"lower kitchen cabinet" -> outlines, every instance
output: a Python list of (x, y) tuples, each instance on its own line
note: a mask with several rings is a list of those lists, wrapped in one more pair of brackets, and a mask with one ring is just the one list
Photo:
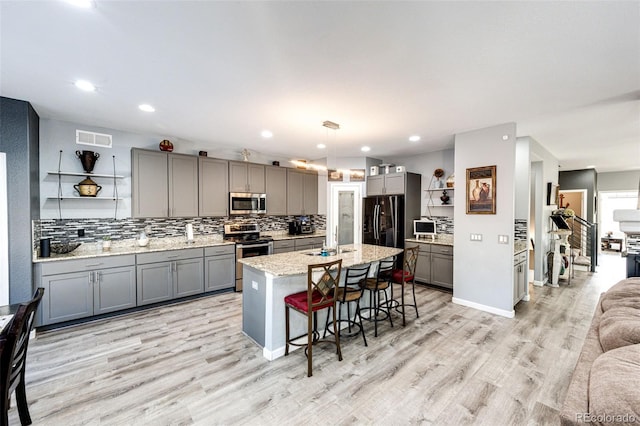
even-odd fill
[(36, 264), (36, 278), (45, 289), (40, 310), (39, 325), (46, 325), (83, 318), (136, 306), (135, 287), (135, 255), (123, 255), (109, 257), (50, 262)]
[(146, 253), (137, 255), (137, 304), (142, 305), (166, 301), (175, 298), (204, 293), (204, 253), (202, 248), (194, 248), (162, 252)]
[(234, 288), (235, 286), (235, 245), (226, 245), (228, 246), (212, 247), (205, 248), (204, 268), (205, 280), (205, 285), (204, 292)]
[(295, 239), (295, 251), (305, 250), (317, 248), (322, 248), (325, 241), (325, 237), (308, 237), (306, 238), (299, 238)]
[(526, 263), (527, 255), (525, 251), (514, 256), (514, 298), (513, 302), (514, 306), (521, 300), (523, 299), (526, 294), (527, 288), (527, 276), (526, 269), (527, 261)]
[(453, 247), (447, 245), (423, 243), (416, 243), (413, 241), (409, 241), (405, 243), (406, 248), (418, 245), (420, 248), (416, 265), (415, 280), (419, 282), (435, 285), (449, 289), (453, 289)]
[(295, 251), (295, 240), (293, 239), (290, 239), (286, 240), (282, 240), (274, 241), (273, 244), (273, 253), (276, 254), (290, 252)]

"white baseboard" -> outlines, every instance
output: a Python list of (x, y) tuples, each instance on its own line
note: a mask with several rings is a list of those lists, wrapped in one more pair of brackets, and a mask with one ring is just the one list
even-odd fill
[(491, 313), (505, 317), (510, 318), (514, 318), (515, 314), (514, 310), (509, 311), (496, 308), (491, 306), (479, 304), (479, 303), (469, 301), (453, 297), (451, 302), (461, 305), (473, 308), (479, 310)]
[(534, 279), (533, 284), (534, 286), (543, 287), (545, 283), (543, 281), (535, 280)]

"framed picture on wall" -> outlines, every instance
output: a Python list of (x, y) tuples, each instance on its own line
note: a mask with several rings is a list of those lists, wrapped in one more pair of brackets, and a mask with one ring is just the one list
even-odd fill
[(351, 182), (365, 181), (365, 169), (351, 169), (349, 173)]
[(337, 170), (331, 169), (327, 171), (328, 181), (333, 182), (342, 182), (343, 180), (343, 172)]
[(496, 165), (466, 169), (466, 214), (496, 214)]

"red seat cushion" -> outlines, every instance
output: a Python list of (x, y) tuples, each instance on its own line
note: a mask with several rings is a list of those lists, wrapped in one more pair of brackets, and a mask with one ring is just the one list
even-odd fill
[(401, 283), (403, 280), (403, 275), (404, 277), (404, 281), (407, 282), (414, 280), (414, 276), (409, 274), (408, 272), (401, 269), (394, 269), (392, 273), (392, 281), (396, 283)]
[[(301, 311), (308, 311), (307, 296), (307, 291), (304, 291), (297, 293), (286, 296), (284, 299), (285, 304), (289, 305)], [(320, 305), (314, 306), (313, 311), (315, 311), (333, 306), (334, 302), (334, 298), (332, 298), (323, 303)], [(322, 299), (322, 294), (318, 291), (314, 291), (312, 295), (312, 304), (319, 303)]]

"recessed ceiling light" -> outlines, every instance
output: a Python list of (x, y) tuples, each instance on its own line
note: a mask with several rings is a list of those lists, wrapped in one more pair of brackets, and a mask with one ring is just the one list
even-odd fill
[(66, 0), (67, 3), (77, 7), (84, 8), (91, 8), (95, 5), (93, 0)]
[(85, 80), (78, 80), (74, 83), (77, 88), (78, 88), (84, 91), (92, 92), (96, 89), (94, 85), (91, 83)]
[(362, 152), (369, 152), (371, 148), (367, 146), (363, 146), (361, 149)]
[(326, 145), (321, 143), (317, 145), (317, 148), (320, 149), (325, 149), (326, 147)]
[(273, 133), (272, 132), (268, 130), (265, 130), (261, 132), (261, 136), (265, 138), (269, 138), (273, 137)]
[(420, 141), (421, 137), (417, 135), (413, 135), (409, 137), (409, 141), (414, 142)]
[(148, 104), (142, 104), (137, 107), (141, 110), (145, 112), (155, 112), (155, 108), (152, 106)]

